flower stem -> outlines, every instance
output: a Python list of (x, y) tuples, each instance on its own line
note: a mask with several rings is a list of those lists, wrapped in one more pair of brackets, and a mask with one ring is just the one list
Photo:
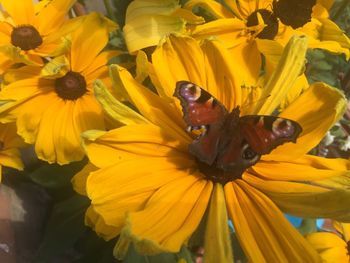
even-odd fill
[(107, 13), (107, 15), (110, 19), (115, 20), (113, 9), (111, 5), (110, 0), (103, 0)]

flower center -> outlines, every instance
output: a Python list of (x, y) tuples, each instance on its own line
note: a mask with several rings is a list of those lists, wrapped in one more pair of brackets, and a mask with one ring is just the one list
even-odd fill
[(220, 183), (224, 185), (229, 182), (241, 178), (242, 173), (241, 171), (237, 172), (231, 171), (226, 171), (222, 169), (215, 167), (215, 163), (214, 165), (209, 165), (205, 163), (198, 160), (197, 159), (197, 164), (200, 171), (205, 177), (208, 180), (210, 180), (215, 183)]
[(26, 51), (31, 50), (36, 48), (42, 44), (42, 39), (38, 31), (33, 26), (29, 25), (22, 25), (17, 27), (13, 28), (11, 35), (11, 43), (15, 46), (21, 48), (21, 49)]
[(66, 75), (60, 78), (56, 79), (55, 84), (55, 90), (59, 97), (65, 100), (75, 100), (79, 98), (84, 95), (87, 91), (85, 78), (79, 73), (71, 71), (69, 71)]
[(249, 27), (258, 25), (258, 13), (260, 14), (263, 20), (266, 25), (264, 29), (257, 35), (258, 38), (263, 39), (268, 39), (273, 40), (276, 35), (277, 35), (278, 31), (278, 20), (276, 16), (270, 11), (265, 9), (259, 9), (250, 14), (247, 20), (246, 25)]
[(0, 151), (4, 149), (4, 142), (0, 141)]
[(275, 14), (276, 14), (283, 24), (291, 26), (294, 29), (301, 27), (308, 22), (311, 21), (312, 8), (316, 4), (316, 0), (306, 0), (302, 1), (290, 0), (289, 1), (275, 0), (273, 3), (273, 9)]

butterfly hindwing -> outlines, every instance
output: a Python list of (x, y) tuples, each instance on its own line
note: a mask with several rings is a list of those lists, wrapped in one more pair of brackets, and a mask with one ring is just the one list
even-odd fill
[(253, 150), (260, 155), (266, 154), (270, 153), (273, 149), (282, 144), (288, 142), (295, 142), (302, 130), (301, 126), (297, 122), (287, 119), (273, 116), (255, 115), (248, 115), (240, 118), (240, 131), (243, 135), (245, 139)]

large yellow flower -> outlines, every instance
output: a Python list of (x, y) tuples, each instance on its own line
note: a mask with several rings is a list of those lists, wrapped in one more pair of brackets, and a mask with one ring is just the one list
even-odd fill
[(16, 127), (15, 123), (11, 123), (7, 124), (0, 124), (0, 181), (2, 175), (1, 171), (2, 166), (5, 166), (21, 170), (23, 169), (23, 164), (20, 155), (19, 148), (24, 146), (23, 140), (17, 135), (16, 131)]
[[(260, 53), (273, 53), (276, 44), (266, 40), (273, 40), (284, 46), (289, 40), (292, 35), (307, 35), (309, 39), (309, 48), (321, 48), (339, 54), (345, 54), (348, 59), (350, 55), (350, 40), (335, 23), (330, 20), (327, 9), (320, 4), (328, 1), (320, 1), (312, 8), (311, 20), (300, 27), (294, 29), (290, 26), (284, 25), (275, 15), (273, 9), (274, 4), (272, 0), (265, 0), (261, 1), (253, 0), (225, 0), (225, 6), (213, 0), (191, 0), (184, 6), (190, 9), (196, 6), (200, 6), (204, 8), (215, 16), (216, 20), (200, 25), (196, 26), (192, 33), (195, 38), (201, 38), (211, 36), (217, 36), (234, 54), (236, 62), (242, 66), (245, 66), (248, 73), (246, 77), (246, 82), (254, 84), (258, 76), (261, 69), (261, 57)], [(296, 7), (292, 4), (297, 1), (291, 1), (291, 6), (283, 11), (294, 16), (301, 12), (293, 11)], [(301, 1), (301, 11), (305, 11), (308, 1)], [(288, 1), (279, 1), (288, 3)]]
[(55, 0), (49, 1), (47, 0), (34, 4), (32, 0), (21, 0), (20, 5), (18, 1), (8, 0), (1, 0), (0, 2), (3, 8), (0, 14), (0, 51), (2, 55), (0, 59), (0, 72), (2, 72), (11, 65), (15, 63), (24, 63), (30, 65), (43, 65), (42, 57), (49, 56), (54, 56), (63, 53), (67, 48), (68, 42), (64, 38), (68, 33), (76, 29), (79, 25), (79, 19), (74, 19), (67, 21), (66, 17), (67, 13), (76, 0)]
[(63, 56), (58, 57), (50, 61), (40, 72), (40, 68), (27, 66), (10, 72), (5, 76), (5, 80), (10, 79), (11, 83), (3, 88), (0, 92), (0, 99), (7, 101), (0, 109), (0, 122), (11, 122), (16, 121), (19, 133), (24, 139), (26, 143), (35, 144), (35, 150), (39, 158), (51, 162), (57, 162), (63, 164), (83, 158), (84, 154), (80, 144), (80, 133), (89, 129), (104, 129), (104, 121), (101, 108), (93, 95), (92, 84), (96, 78), (105, 79), (108, 75), (107, 61), (116, 53), (111, 51), (101, 52), (108, 42), (109, 31), (116, 29), (116, 24), (96, 13), (93, 13), (84, 18), (83, 25), (72, 34), (72, 42), (70, 51)]
[[(128, 71), (118, 66), (111, 66), (111, 71), (115, 84), (124, 89), (126, 96), (139, 112), (134, 111), (119, 102), (104, 105), (107, 111), (126, 126), (109, 131), (88, 131), (83, 133), (85, 149), (91, 163), (73, 179), (75, 189), (91, 198), (91, 205), (86, 214), (86, 223), (107, 240), (121, 234), (114, 252), (117, 257), (122, 256), (131, 241), (141, 253), (177, 252), (189, 239), (198, 226), (209, 206), (206, 233), (205, 262), (233, 262), (228, 233), (228, 217), (232, 220), (239, 240), (250, 262), (320, 262), (318, 255), (298, 232), (284, 217), (282, 211), (305, 217), (328, 217), (350, 220), (348, 199), (350, 195), (349, 189), (332, 186), (329, 178), (349, 178), (349, 161), (340, 159), (328, 159), (307, 155), (308, 151), (320, 141), (325, 133), (341, 115), (346, 105), (346, 101), (340, 92), (321, 83), (313, 85), (282, 112), (281, 116), (295, 120), (304, 128), (296, 144), (288, 143), (279, 147), (268, 155), (264, 155), (258, 163), (249, 169), (240, 177), (223, 185), (211, 181), (208, 173), (188, 151), (188, 145), (194, 140), (186, 131), (179, 102), (173, 97), (176, 81), (188, 80), (201, 86), (225, 105), (229, 111), (240, 104), (244, 114), (271, 114), (293, 85), (302, 68), (306, 49), (305, 39), (293, 38), (282, 57), (279, 65), (264, 90), (270, 97), (265, 94), (254, 104), (243, 103), (250, 100), (241, 90), (240, 70), (226, 49), (217, 41), (205, 41), (201, 46), (195, 39), (170, 36), (153, 54), (150, 75), (157, 90), (157, 95), (135, 80)], [(100, 81), (95, 88), (101, 102), (111, 102), (111, 97)], [(216, 169), (219, 177), (222, 170)]]

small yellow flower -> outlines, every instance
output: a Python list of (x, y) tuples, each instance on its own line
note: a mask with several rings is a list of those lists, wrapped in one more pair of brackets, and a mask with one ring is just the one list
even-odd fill
[(53, 59), (43, 68), (27, 66), (10, 72), (11, 83), (3, 88), (0, 92), (0, 99), (8, 102), (0, 106), (0, 122), (11, 122), (16, 121), (18, 129), (18, 134), (22, 136), (27, 143), (35, 144), (35, 150), (39, 158), (51, 163), (55, 162), (62, 164), (82, 159), (84, 155), (80, 142), (80, 133), (89, 129), (104, 129), (105, 125), (102, 110), (94, 96), (92, 86), (95, 79), (104, 79), (108, 77), (108, 69), (106, 65), (109, 59), (117, 53), (109, 51), (101, 52), (108, 42), (109, 32), (115, 29), (116, 25), (109, 20), (96, 13), (92, 13), (84, 18), (83, 25), (72, 34), (72, 42), (70, 51), (63, 56)]
[[(276, 53), (276, 49), (271, 41), (275, 41), (284, 47), (287, 43), (292, 35), (307, 35), (309, 40), (308, 44), (309, 48), (317, 48), (324, 49), (337, 54), (345, 54), (348, 59), (350, 55), (350, 40), (336, 24), (329, 19), (327, 9), (322, 6), (321, 1), (312, 8), (311, 20), (300, 27), (294, 29), (290, 26), (286, 26), (277, 18), (273, 9), (274, 1), (270, 0), (256, 1), (258, 0), (225, 0), (225, 6), (213, 0), (191, 0), (186, 3), (185, 7), (191, 10), (194, 6), (199, 6), (205, 9), (214, 15), (217, 19), (195, 27), (191, 34), (196, 38), (205, 38), (209, 36), (216, 36), (229, 48), (234, 55), (236, 62), (245, 67), (248, 73), (246, 81), (254, 84), (260, 72), (261, 66), (261, 52), (269, 59), (269, 55)], [(308, 1), (301, 2), (305, 6)], [(328, 6), (327, 1), (323, 1)]]
[(15, 123), (11, 123), (7, 124), (0, 124), (0, 181), (1, 179), (1, 170), (2, 166), (6, 166), (20, 170), (23, 170), (23, 164), (20, 155), (19, 148), (24, 146), (23, 140), (17, 135), (16, 131), (16, 127)]
[(32, 0), (21, 0), (20, 7), (18, 1), (8, 0), (1, 0), (1, 4), (3, 8), (0, 14), (0, 51), (2, 55), (0, 58), (0, 72), (2, 72), (14, 63), (24, 63), (30, 65), (43, 65), (42, 57), (59, 55), (68, 49), (68, 41), (64, 39), (65, 36), (76, 29), (80, 24), (80, 18), (67, 21), (66, 17), (67, 13), (76, 0), (62, 0), (42, 1), (34, 5)]
[[(287, 47), (275, 72), (264, 89), (271, 95), (264, 103), (255, 103), (252, 107), (242, 105), (245, 100), (241, 91), (240, 70), (226, 49), (217, 41), (204, 41), (201, 46), (192, 38), (171, 36), (152, 54), (152, 63), (149, 72), (157, 93), (151, 91), (135, 80), (127, 70), (115, 65), (111, 67), (112, 78), (117, 85), (125, 91), (126, 96), (138, 111), (134, 111), (122, 104), (105, 105), (107, 111), (126, 126), (108, 131), (88, 131), (83, 133), (84, 147), (91, 163), (72, 180), (76, 189), (91, 198), (91, 205), (86, 213), (86, 223), (107, 240), (121, 235), (113, 253), (118, 257), (122, 257), (131, 242), (141, 253), (177, 252), (189, 239), (198, 226), (208, 206), (208, 222), (206, 230), (205, 259), (209, 262), (233, 262), (228, 233), (227, 218), (232, 220), (239, 240), (250, 262), (320, 262), (319, 256), (299, 233), (289, 223), (280, 210), (300, 216), (313, 217), (348, 218), (350, 190), (331, 185), (330, 178), (341, 178), (349, 176), (350, 161), (339, 159), (326, 159), (306, 154), (322, 139), (325, 133), (343, 113), (347, 102), (340, 92), (321, 83), (313, 85), (283, 111), (280, 116), (297, 121), (304, 129), (296, 144), (288, 143), (263, 156), (259, 162), (244, 172), (242, 176), (223, 185), (211, 181), (207, 172), (188, 151), (188, 145), (194, 140), (186, 131), (180, 104), (173, 96), (176, 82), (180, 80), (188, 80), (197, 84), (217, 98), (229, 111), (241, 104), (244, 114), (271, 114), (293, 85), (303, 65), (306, 44), (304, 38), (294, 38)], [(101, 82), (96, 82), (96, 93), (104, 94), (106, 102), (111, 97)], [(218, 177), (222, 173), (217, 169)]]

